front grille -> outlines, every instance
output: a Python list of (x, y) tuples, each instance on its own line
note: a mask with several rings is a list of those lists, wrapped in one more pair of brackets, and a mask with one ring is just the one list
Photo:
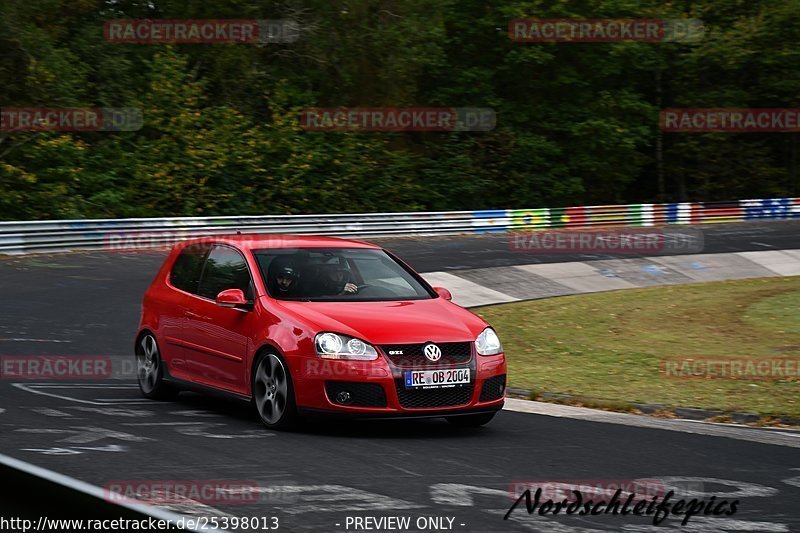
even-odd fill
[(498, 375), (484, 381), (479, 400), (481, 402), (486, 402), (496, 400), (502, 398), (505, 391), (506, 375)]
[[(442, 366), (461, 364), (469, 362), (472, 356), (472, 342), (446, 342), (444, 343), (434, 343), (441, 351), (441, 358), (437, 361), (433, 362), (429, 360), (424, 356), (423, 351), (424, 346), (429, 343), (411, 344), (403, 344), (381, 345), (380, 347), (386, 356), (395, 366), (407, 368), (411, 367)], [(402, 352), (402, 354), (395, 353)]]
[[(326, 381), (325, 385), (326, 393), (330, 401), (338, 405), (343, 405), (359, 407), (387, 407), (387, 402), (385, 392), (382, 386), (376, 383), (347, 382), (333, 381)], [(341, 402), (337, 399), (337, 395), (341, 392), (348, 392), (350, 395), (350, 400), (346, 402)]]
[(436, 388), (432, 389), (412, 388), (406, 388), (404, 379), (395, 379), (395, 385), (400, 405), (405, 408), (424, 408), (447, 407), (463, 405), (470, 402), (474, 388), (474, 383), (450, 388)]

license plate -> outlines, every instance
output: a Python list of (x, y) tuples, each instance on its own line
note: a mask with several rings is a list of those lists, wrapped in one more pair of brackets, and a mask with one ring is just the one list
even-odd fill
[(470, 381), (470, 369), (459, 369), (442, 370), (408, 371), (405, 372), (405, 384), (407, 388), (423, 387), (424, 388), (437, 388), (468, 384)]

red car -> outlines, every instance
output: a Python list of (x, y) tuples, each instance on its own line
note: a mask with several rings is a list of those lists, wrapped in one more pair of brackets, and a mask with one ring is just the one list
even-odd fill
[(459, 426), (478, 426), (489, 422), (504, 403), (506, 368), (504, 353), (498, 337), (485, 321), (454, 303), (447, 289), (432, 287), (400, 259), (380, 247), (362, 242), (320, 237), (236, 236), (185, 241), (174, 247), (144, 297), (140, 325), (135, 344), (139, 385), (143, 396), (154, 399), (174, 396), (179, 389), (214, 389), (252, 402), (265, 425), (276, 430), (291, 426), (301, 415), (319, 413), (374, 417), (442, 417)]

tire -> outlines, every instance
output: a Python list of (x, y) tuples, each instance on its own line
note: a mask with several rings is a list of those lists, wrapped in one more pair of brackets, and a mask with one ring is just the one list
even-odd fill
[(275, 430), (287, 430), (295, 427), (298, 419), (293, 385), (290, 373), (284, 361), (277, 355), (273, 353), (266, 353), (257, 360), (252, 380), (252, 403), (260, 420), (267, 428)]
[(490, 413), (484, 413), (468, 415), (446, 417), (446, 420), (450, 423), (458, 427), (480, 427), (490, 422), (496, 414), (494, 411)]
[(137, 380), (142, 395), (146, 398), (156, 400), (173, 400), (179, 392), (163, 380), (164, 372), (163, 362), (160, 356), (160, 351), (155, 337), (151, 333), (147, 333), (138, 340), (135, 348), (137, 371)]

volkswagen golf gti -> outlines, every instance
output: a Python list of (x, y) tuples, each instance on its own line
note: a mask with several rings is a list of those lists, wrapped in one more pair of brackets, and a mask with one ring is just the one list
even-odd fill
[(506, 381), (505, 355), (497, 334), (484, 320), (452, 302), (448, 289), (431, 287), (419, 274), (390, 252), (370, 243), (323, 237), (237, 235), (185, 241), (175, 245), (145, 295), (135, 347), (138, 380), (142, 395), (151, 399), (167, 399), (183, 389), (220, 391), (252, 403), (264, 425), (274, 429), (290, 428), (303, 415), (336, 414), (354, 417), (443, 417), (458, 426), (479, 426), (488, 423), (503, 405)]

